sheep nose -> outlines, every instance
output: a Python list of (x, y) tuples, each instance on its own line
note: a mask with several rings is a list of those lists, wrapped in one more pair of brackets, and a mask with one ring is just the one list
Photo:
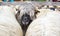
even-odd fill
[(26, 22), (28, 22), (28, 18), (26, 16), (23, 20)]

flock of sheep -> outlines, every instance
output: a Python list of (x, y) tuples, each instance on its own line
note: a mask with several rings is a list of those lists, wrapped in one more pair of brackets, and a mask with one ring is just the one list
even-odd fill
[(60, 8), (59, 10), (60, 7), (55, 6), (41, 5), (37, 3), (34, 4), (30, 2), (25, 2), (27, 3), (24, 3), (20, 5), (14, 5), (16, 6), (12, 5), (14, 6), (10, 5), (0, 6), (0, 36), (60, 36)]

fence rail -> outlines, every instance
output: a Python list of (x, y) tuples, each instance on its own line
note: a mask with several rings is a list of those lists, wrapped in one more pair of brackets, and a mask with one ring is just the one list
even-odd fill
[[(56, 5), (60, 6), (60, 2), (44, 2), (32, 1), (27, 1), (28, 2), (36, 3), (42, 5)], [(26, 3), (26, 1), (25, 2), (0, 2), (0, 5), (20, 5), (24, 3)]]

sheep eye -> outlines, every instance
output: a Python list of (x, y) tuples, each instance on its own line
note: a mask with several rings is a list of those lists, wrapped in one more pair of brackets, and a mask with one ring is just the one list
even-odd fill
[(18, 9), (15, 10), (18, 11)]
[(20, 13), (20, 10), (18, 9), (15, 10), (19, 12), (17, 13)]
[(20, 11), (17, 12), (20, 13)]
[(40, 12), (40, 11), (36, 11), (35, 14), (41, 13)]
[(40, 11), (36, 11), (35, 13), (35, 17), (36, 19), (36, 14), (40, 13)]

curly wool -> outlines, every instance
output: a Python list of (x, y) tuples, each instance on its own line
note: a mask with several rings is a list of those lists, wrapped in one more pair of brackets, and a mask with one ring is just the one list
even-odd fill
[(40, 15), (43, 17), (38, 16), (40, 17), (38, 18), (32, 22), (28, 28), (25, 36), (60, 36), (60, 12), (52, 11), (54, 12), (48, 12), (44, 15), (43, 13), (44, 16)]
[(13, 8), (6, 6), (0, 6), (1, 7), (0, 12), (0, 36), (23, 36), (23, 33), (21, 28), (15, 17), (14, 10)]

